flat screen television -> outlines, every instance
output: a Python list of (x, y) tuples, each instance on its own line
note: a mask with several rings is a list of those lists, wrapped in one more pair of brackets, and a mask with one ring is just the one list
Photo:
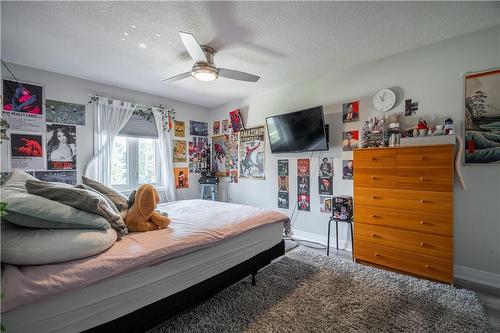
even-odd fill
[(267, 117), (266, 121), (269, 139), (272, 153), (298, 152), (319, 151), (323, 151), (328, 150), (328, 134), (325, 126), (323, 110), (322, 106), (317, 106), (312, 108), (285, 114), (275, 116)]

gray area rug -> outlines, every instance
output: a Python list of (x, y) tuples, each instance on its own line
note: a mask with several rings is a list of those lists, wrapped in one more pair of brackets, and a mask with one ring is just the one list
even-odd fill
[(315, 254), (301, 247), (288, 253), (259, 272), (256, 286), (251, 286), (250, 279), (244, 279), (223, 291), (204, 303), (157, 326), (149, 333), (168, 332), (487, 332), (487, 318), (478, 297), (474, 292), (361, 265), (341, 259)]

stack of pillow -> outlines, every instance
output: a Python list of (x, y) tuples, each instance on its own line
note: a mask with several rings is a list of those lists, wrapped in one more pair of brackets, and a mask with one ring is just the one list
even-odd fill
[(106, 186), (87, 178), (83, 177), (84, 184), (75, 187), (66, 184), (43, 182), (24, 172), (15, 169), (9, 178), (1, 188), (1, 201), (7, 202), (7, 215), (3, 217), (1, 222), (2, 240), (1, 244), (2, 262), (17, 265), (33, 265), (48, 264), (78, 259), (94, 255), (111, 247), (118, 238), (128, 232), (123, 220), (129, 205), (126, 197)]

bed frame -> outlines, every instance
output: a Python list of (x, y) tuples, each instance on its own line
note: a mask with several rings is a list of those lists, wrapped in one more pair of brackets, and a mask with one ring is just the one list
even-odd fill
[(273, 260), (284, 254), (284, 239), (278, 244), (231, 268), (206, 280), (165, 298), (137, 310), (126, 315), (90, 329), (84, 332), (143, 332), (182, 312), (191, 308), (214, 295), (238, 281), (250, 275), (252, 276), (252, 284), (255, 285), (255, 277), (258, 271), (267, 265)]

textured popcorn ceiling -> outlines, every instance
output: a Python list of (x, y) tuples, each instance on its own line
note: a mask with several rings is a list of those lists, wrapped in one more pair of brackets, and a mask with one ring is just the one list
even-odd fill
[[(225, 103), (235, 98), (246, 97), (286, 84), (320, 75), (326, 66), (330, 69), (340, 69), (381, 58), (500, 23), (500, 2), (383, 2), (188, 2), (2, 2), (1, 6), (2, 59), (16, 63), (211, 107)], [(178, 33), (179, 30), (193, 33), (201, 44), (207, 44), (219, 50), (214, 62), (219, 66), (248, 72), (262, 76), (258, 83), (246, 83), (221, 78), (211, 83), (198, 82), (191, 77), (173, 84), (160, 84), (162, 79), (190, 70), (192, 62), (185, 51)], [(139, 47), (139, 43), (144, 43), (146, 48)]]

